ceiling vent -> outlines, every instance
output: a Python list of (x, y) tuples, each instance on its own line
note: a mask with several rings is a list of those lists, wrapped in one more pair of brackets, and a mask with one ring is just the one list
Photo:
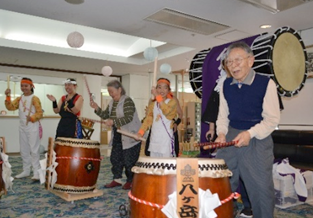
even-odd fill
[(181, 29), (196, 33), (197, 33), (205, 35), (209, 35), (226, 29), (230, 27), (228, 26), (204, 19), (180, 12), (165, 8), (147, 17), (145, 20), (154, 22)]
[(282, 11), (295, 7), (304, 3), (312, 1), (313, 0), (239, 0), (245, 2), (246, 2), (260, 8), (262, 8), (274, 14), (278, 13), (278, 12)]

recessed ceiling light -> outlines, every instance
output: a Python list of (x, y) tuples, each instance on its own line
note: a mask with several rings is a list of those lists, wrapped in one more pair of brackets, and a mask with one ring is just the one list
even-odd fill
[(263, 25), (262, 25), (259, 27), (263, 29), (270, 28), (271, 28), (271, 25), (265, 24)]
[(67, 2), (71, 4), (79, 4), (84, 3), (84, 0), (64, 0)]

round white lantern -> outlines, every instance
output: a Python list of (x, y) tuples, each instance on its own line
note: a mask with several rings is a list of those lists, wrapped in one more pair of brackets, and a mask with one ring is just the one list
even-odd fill
[(161, 65), (160, 68), (160, 72), (164, 74), (169, 74), (171, 71), (171, 66), (169, 64), (165, 63)]
[(67, 38), (67, 42), (70, 47), (75, 48), (80, 48), (84, 43), (84, 38), (82, 34), (78, 32), (73, 32), (69, 34)]
[(145, 59), (149, 61), (151, 61), (156, 60), (154, 59), (158, 56), (158, 52), (156, 48), (153, 47), (149, 47), (144, 50), (144, 54), (143, 54)]
[(104, 66), (102, 69), (102, 74), (105, 76), (110, 76), (111, 75), (113, 71), (111, 67), (109, 66)]

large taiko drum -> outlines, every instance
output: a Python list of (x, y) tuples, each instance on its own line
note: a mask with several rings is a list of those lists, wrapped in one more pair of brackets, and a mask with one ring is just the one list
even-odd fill
[[(130, 200), (130, 218), (166, 218), (165, 214), (157, 207), (151, 206), (155, 204), (166, 205), (168, 201), (168, 196), (174, 192), (177, 188), (176, 181), (176, 158), (157, 158), (159, 159), (144, 157), (140, 157), (137, 163), (132, 169), (134, 173), (132, 188), (129, 194), (133, 197)], [(199, 188), (203, 189), (204, 191), (208, 189), (213, 193), (217, 193), (221, 201), (228, 198), (232, 195), (229, 179), (228, 177), (233, 174), (228, 169), (223, 159), (198, 159), (199, 173)], [(215, 209), (217, 216), (223, 218), (233, 218), (233, 201), (228, 201)]]
[(53, 188), (54, 190), (63, 192), (72, 193), (86, 193), (91, 192), (95, 189), (100, 167), (100, 143), (96, 141), (81, 139), (64, 138), (60, 137), (55, 140), (55, 145), (54, 150), (56, 154), (56, 162), (59, 164), (56, 168), (57, 180)]
[(250, 47), (253, 51), (255, 58), (253, 69), (257, 72), (270, 76), (275, 81), (278, 86), (277, 89), (280, 95), (288, 97), (298, 94), (304, 85), (307, 77), (306, 67), (307, 59), (307, 55), (304, 44), (298, 32), (289, 27), (281, 27), (272, 34), (263, 34), (255, 39)]

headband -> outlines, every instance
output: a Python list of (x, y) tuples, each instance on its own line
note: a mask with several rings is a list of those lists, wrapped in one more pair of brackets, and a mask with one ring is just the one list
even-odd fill
[(165, 83), (169, 86), (170, 86), (170, 82), (168, 80), (164, 79), (161, 79), (157, 81), (157, 84), (161, 83)]
[(23, 84), (28, 84), (32, 86), (34, 89), (35, 87), (32, 81), (28, 80), (22, 79), (20, 83)]
[(75, 81), (73, 81), (69, 79), (65, 79), (67, 80), (63, 81), (63, 84), (72, 84), (76, 85), (78, 83)]

